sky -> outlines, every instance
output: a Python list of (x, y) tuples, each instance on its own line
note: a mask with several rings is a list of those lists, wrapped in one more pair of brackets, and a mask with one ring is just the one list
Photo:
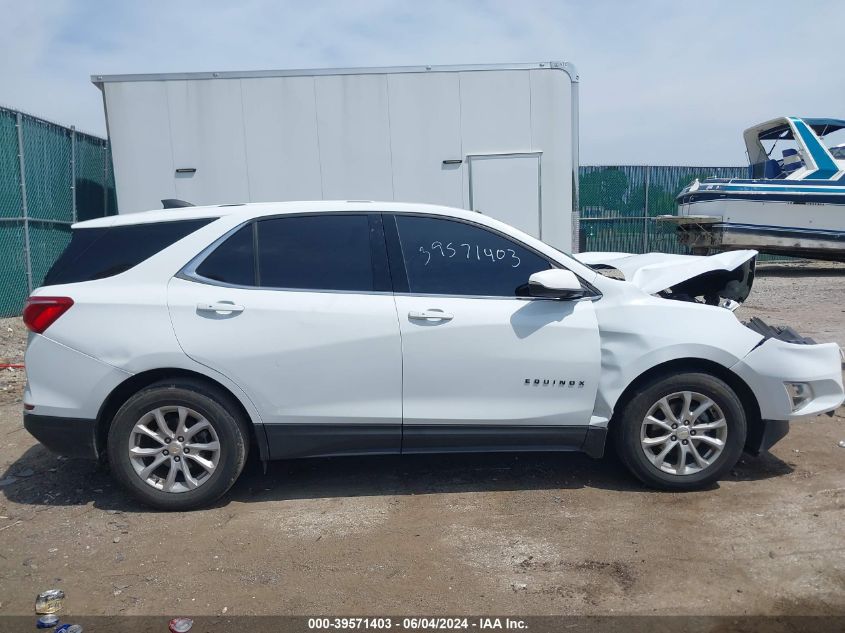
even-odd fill
[(781, 115), (845, 117), (845, 74), (841, 70), (842, 40), (829, 25), (845, 24), (845, 0), (695, 0), (586, 0), (582, 1), (504, 0), (393, 0), (302, 1), (242, 0), (235, 2), (184, 0), (0, 0), (0, 104), (104, 136), (106, 132), (101, 93), (90, 82), (90, 74), (109, 74), (336, 67), (559, 61), (574, 62), (580, 76), (580, 152), (582, 164), (639, 164), (746, 165), (741, 133), (746, 127)]

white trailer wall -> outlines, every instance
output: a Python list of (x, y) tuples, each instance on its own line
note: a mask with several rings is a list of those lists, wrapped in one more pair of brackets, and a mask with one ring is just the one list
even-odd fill
[[(517, 226), (562, 249), (571, 250), (577, 182), (577, 75), (570, 64), (556, 62), (512, 65), (153, 75), (95, 76), (91, 80), (103, 90), (120, 213), (159, 208), (162, 198), (178, 198), (201, 204), (307, 199), (362, 199), (424, 202), (476, 209)], [(177, 169), (196, 169), (194, 173), (177, 173)]]

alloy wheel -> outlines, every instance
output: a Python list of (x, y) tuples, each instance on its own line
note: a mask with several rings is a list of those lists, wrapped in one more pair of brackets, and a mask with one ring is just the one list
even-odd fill
[(703, 471), (714, 464), (725, 448), (728, 430), (727, 422), (721, 408), (709, 397), (695, 391), (682, 391), (667, 395), (653, 404), (642, 422), (640, 436), (641, 447), (649, 461), (663, 472), (680, 476), (692, 475)]
[(196, 489), (208, 482), (218, 465), (220, 457), (220, 441), (214, 428), (205, 417), (193, 409), (182, 406), (162, 406), (149, 411), (138, 420), (130, 433), (128, 449), (129, 458), (135, 472), (147, 485), (164, 492), (181, 493)]

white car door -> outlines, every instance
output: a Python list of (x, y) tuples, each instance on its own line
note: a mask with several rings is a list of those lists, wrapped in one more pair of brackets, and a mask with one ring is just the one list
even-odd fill
[(400, 452), (401, 431), (401, 346), (379, 214), (320, 214), (259, 219), (236, 230), (190, 264), (182, 274), (170, 280), (168, 301), (176, 336), (187, 355), (233, 380), (248, 394), (260, 412), (273, 458), (313, 455)]
[(587, 299), (568, 301), (527, 297), (527, 280), (532, 273), (552, 267), (548, 258), (486, 227), (441, 217), (399, 214), (384, 217), (403, 347), (403, 452), (501, 449), (542, 450), (580, 447), (584, 441), (596, 397), (600, 367), (599, 331), (592, 302)]

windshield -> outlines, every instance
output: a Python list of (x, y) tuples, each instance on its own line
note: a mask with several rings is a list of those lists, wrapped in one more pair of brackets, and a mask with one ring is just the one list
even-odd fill
[(829, 134), (824, 137), (824, 142), (834, 159), (839, 160), (845, 160), (845, 129), (840, 129)]

